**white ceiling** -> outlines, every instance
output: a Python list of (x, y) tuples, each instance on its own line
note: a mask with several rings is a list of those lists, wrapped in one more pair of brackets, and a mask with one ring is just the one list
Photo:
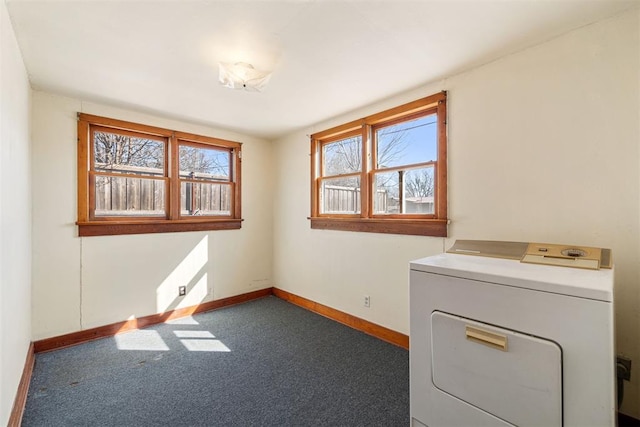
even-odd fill
[[(141, 0), (137, 1), (95, 0), (5, 0), (33, 88), (233, 130), (270, 139), (357, 108), (389, 96), (459, 72), (639, 5), (640, 0), (383, 0), (374, 1), (270, 0), (243, 1), (237, 0)], [(247, 62), (262, 70), (273, 70), (273, 77), (263, 93), (255, 93), (226, 89), (217, 82), (218, 62)]]

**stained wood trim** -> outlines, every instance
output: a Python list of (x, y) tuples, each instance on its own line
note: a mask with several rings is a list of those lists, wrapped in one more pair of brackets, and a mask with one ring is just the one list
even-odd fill
[[(142, 179), (162, 181), (167, 181), (170, 179), (166, 176), (154, 175), (148, 175), (136, 174), (125, 172), (108, 172), (98, 171), (100, 172), (93, 171), (89, 171), (89, 174), (95, 176), (99, 176), (119, 178)], [(203, 182), (202, 180), (198, 182)]]
[(435, 168), (438, 162), (436, 161), (429, 161), (425, 162), (396, 166), (392, 167), (388, 167), (377, 169), (372, 169), (373, 174), (387, 173), (401, 171), (406, 171), (414, 169), (431, 167)]
[(35, 358), (34, 343), (32, 342), (29, 346), (22, 375), (18, 387), (12, 410), (10, 414), (7, 426), (10, 427), (20, 427), (27, 399), (29, 387), (35, 362)]
[(377, 338), (406, 349), (409, 349), (409, 337), (403, 334), (346, 313), (277, 288), (272, 288), (273, 294), (277, 297), (311, 311)]
[(408, 349), (409, 341), (408, 336), (376, 324), (329, 307), (277, 288), (267, 288), (256, 291), (192, 306), (121, 322), (36, 341), (32, 345), (32, 350), (36, 353), (45, 352), (80, 344), (86, 342), (115, 335), (119, 333), (142, 328), (167, 321), (237, 304), (272, 295), (348, 326), (396, 345)]
[[(78, 159), (77, 164), (78, 186), (77, 190), (78, 200), (78, 234), (83, 237), (109, 235), (224, 230), (240, 229), (242, 220), (241, 211), (241, 151), (242, 143), (155, 127), (82, 113), (78, 113)], [(209, 146), (224, 150), (229, 150), (231, 154), (230, 172), (234, 179), (232, 185), (231, 216), (207, 216), (202, 219), (182, 219), (180, 213), (179, 147), (181, 144), (197, 146)], [(165, 176), (161, 178), (153, 176), (139, 176), (126, 173), (118, 174), (107, 172), (96, 173), (93, 169), (93, 146), (90, 133), (93, 128), (110, 132), (128, 135), (149, 137), (163, 141), (165, 145)], [(95, 217), (95, 179), (96, 175), (122, 178), (133, 177), (142, 179), (165, 180), (165, 212), (163, 216), (131, 217), (107, 216)]]
[(173, 132), (172, 130), (151, 126), (115, 119), (82, 113), (78, 113), (78, 119), (81, 121), (85, 121), (91, 124), (97, 125), (105, 127), (128, 131), (137, 131), (143, 133), (167, 138), (171, 136)]
[[(431, 103), (431, 104), (417, 108), (409, 109), (404, 113), (400, 110), (388, 116), (382, 116), (376, 120), (370, 125), (375, 132), (381, 129), (402, 123), (427, 117), (431, 115), (436, 115), (438, 111), (437, 109), (438, 103)], [(402, 109), (402, 106), (397, 108)]]
[(448, 145), (447, 130), (447, 112), (446, 97), (438, 103), (437, 121), (438, 161), (436, 167), (436, 201), (435, 212), (439, 218), (447, 218), (448, 213), (447, 174), (447, 149)]
[(227, 219), (203, 220), (183, 220), (155, 222), (148, 221), (136, 223), (135, 221), (124, 222), (114, 221), (98, 221), (82, 223), (78, 222), (79, 237), (134, 234), (166, 233), (173, 232), (205, 231), (220, 230), (228, 230), (241, 229), (242, 219), (237, 219), (229, 218)]
[(312, 229), (318, 229), (359, 232), (368, 232), (392, 234), (411, 235), (442, 237), (447, 237), (447, 220), (433, 219), (393, 219), (359, 218), (315, 217), (310, 219)]
[(85, 121), (78, 121), (77, 149), (78, 154), (77, 161), (77, 173), (78, 179), (77, 196), (78, 218), (79, 221), (84, 221), (88, 220), (89, 203), (88, 196), (89, 192), (88, 185), (88, 174), (89, 164), (88, 160), (89, 140), (89, 124)]
[(361, 128), (361, 157), (362, 167), (360, 173), (360, 200), (361, 204), (360, 209), (360, 218), (367, 218), (373, 210), (373, 203), (370, 196), (372, 185), (372, 178), (370, 171), (372, 166), (371, 159), (375, 154), (368, 156), (371, 151), (371, 126), (366, 125)]
[(341, 174), (333, 175), (327, 175), (321, 176), (318, 178), (320, 181), (324, 181), (333, 179), (348, 178), (355, 177), (353, 178), (358, 178), (362, 176), (362, 172), (360, 171), (356, 171), (358, 172), (353, 172)]
[(234, 216), (238, 220), (242, 218), (242, 196), (241, 198), (242, 190), (242, 149), (241, 144), (233, 149), (232, 156), (232, 169), (231, 174), (235, 177), (234, 181), (234, 185), (233, 189), (235, 198), (233, 196), (232, 204)]
[(320, 211), (319, 206), (319, 181), (318, 179), (319, 175), (320, 149), (321, 145), (320, 141), (312, 137), (311, 138), (311, 148), (310, 159), (311, 163), (310, 167), (311, 189), (310, 195), (311, 211), (311, 216), (314, 217), (318, 215)]
[(366, 123), (371, 125), (392, 120), (398, 117), (407, 116), (413, 113), (422, 112), (433, 107), (437, 106), (439, 102), (446, 99), (446, 92), (443, 91), (438, 93), (386, 110), (369, 116), (363, 119)]
[(313, 139), (325, 140), (360, 128), (365, 124), (373, 125), (381, 122), (385, 122), (401, 116), (405, 116), (414, 113), (421, 112), (430, 108), (437, 106), (439, 102), (446, 99), (446, 92), (443, 91), (378, 113), (366, 117), (362, 119), (358, 119), (345, 124), (334, 127), (311, 135)]
[(313, 134), (310, 138), (317, 140), (325, 140), (350, 132), (352, 132), (362, 127), (363, 123), (362, 118), (354, 121), (340, 125), (330, 129)]
[(102, 338), (109, 337), (127, 331), (138, 329), (203, 312), (209, 311), (237, 304), (272, 295), (272, 288), (266, 288), (260, 290), (208, 302), (193, 306), (178, 309), (163, 313), (146, 316), (131, 320), (111, 324), (36, 341), (33, 343), (35, 352), (39, 353), (58, 349), (76, 345)]
[(263, 289), (226, 298), (207, 302), (197, 305), (120, 322), (36, 341), (30, 346), (31, 362), (27, 361), (25, 372), (27, 366), (33, 367), (33, 353), (45, 352), (76, 345), (98, 339), (108, 337), (124, 332), (142, 328), (167, 321), (250, 301), (272, 295), (348, 326), (396, 345), (408, 349), (409, 341), (408, 336), (365, 320), (277, 288), (270, 288)]
[(220, 147), (233, 148), (239, 148), (242, 144), (239, 142), (221, 139), (219, 138), (211, 137), (176, 131), (175, 134), (176, 138), (182, 143), (186, 143), (209, 144)]
[(95, 155), (93, 147), (95, 143), (94, 139), (95, 132), (109, 133), (112, 134), (125, 135), (131, 137), (150, 140), (160, 143), (164, 144), (166, 150), (166, 142), (168, 137), (152, 134), (145, 132), (141, 132), (131, 129), (118, 128), (114, 131), (115, 128), (111, 127), (106, 127), (99, 124), (90, 123), (92, 134), (89, 139), (91, 142), (91, 158), (93, 159)]
[(170, 220), (176, 220), (180, 218), (180, 193), (181, 187), (179, 173), (179, 145), (175, 133), (168, 139), (170, 141), (167, 160), (168, 164), (166, 166), (168, 169), (169, 183), (165, 186), (169, 189), (166, 199), (166, 207)]
[[(446, 108), (447, 92), (443, 91), (364, 118), (311, 135), (311, 202), (310, 217), (312, 229), (317, 229), (442, 237), (447, 237), (447, 153)], [(355, 174), (347, 174), (327, 177), (323, 175), (321, 149), (323, 144), (357, 133), (362, 134), (363, 164), (360, 173), (361, 181), (360, 193), (361, 203), (359, 214), (321, 214), (321, 180), (337, 177), (355, 176)], [(437, 114), (437, 161), (432, 161), (381, 169), (377, 169), (374, 132), (380, 128), (431, 114)], [(435, 193), (433, 214), (417, 214), (383, 215), (376, 214), (373, 209), (375, 193), (374, 179), (377, 173), (390, 172), (429, 166), (434, 167)]]

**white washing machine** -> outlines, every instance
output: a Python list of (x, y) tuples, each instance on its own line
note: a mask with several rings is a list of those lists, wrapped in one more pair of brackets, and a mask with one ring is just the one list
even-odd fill
[(616, 426), (613, 285), (613, 269), (591, 270), (522, 263), (516, 260), (447, 253), (410, 262), (410, 390), (411, 418), (413, 427), (468, 426)]

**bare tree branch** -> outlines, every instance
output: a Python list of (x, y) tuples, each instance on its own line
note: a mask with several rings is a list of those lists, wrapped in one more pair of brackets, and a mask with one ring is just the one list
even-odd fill
[(432, 170), (425, 169), (411, 171), (405, 175), (405, 187), (408, 197), (433, 197), (434, 193), (434, 179)]

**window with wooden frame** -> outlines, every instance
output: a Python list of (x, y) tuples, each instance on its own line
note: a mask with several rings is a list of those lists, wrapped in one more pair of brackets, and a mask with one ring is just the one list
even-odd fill
[(323, 229), (434, 236), (447, 236), (447, 178), (446, 91), (425, 98), (311, 135), (311, 228)]
[(78, 118), (78, 216), (79, 236), (86, 236), (233, 229), (241, 228), (241, 143), (79, 113)]

